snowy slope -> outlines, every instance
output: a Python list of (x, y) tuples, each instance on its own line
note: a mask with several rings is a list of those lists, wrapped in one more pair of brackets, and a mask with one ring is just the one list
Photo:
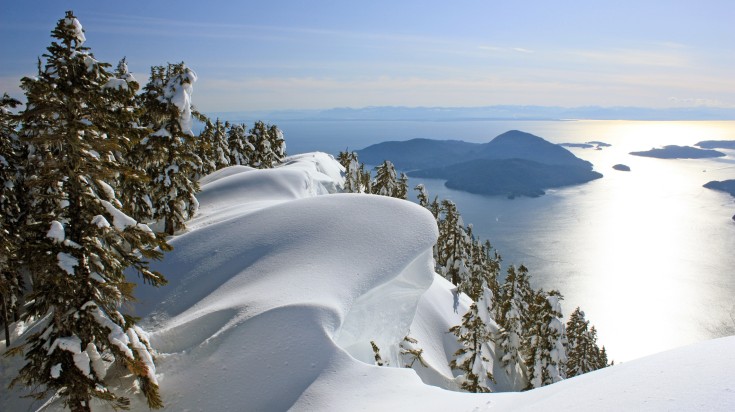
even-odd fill
[[(722, 339), (626, 363), (526, 393), (470, 394), (440, 389), (456, 387), (447, 364), (458, 343), (446, 330), (457, 323), (469, 304), (465, 296), (456, 300), (450, 284), (433, 273), (431, 248), (438, 233), (432, 215), (413, 203), (371, 195), (334, 194), (340, 181), (338, 164), (328, 155), (318, 153), (290, 157), (286, 165), (272, 170), (255, 170), (241, 166), (224, 169), (203, 179), (199, 214), (189, 225), (189, 230), (173, 239), (175, 249), (154, 265), (169, 278), (169, 285), (159, 289), (141, 286), (137, 291), (140, 301), (135, 308), (159, 353), (157, 373), (167, 410), (211, 411), (350, 410), (501, 410), (735, 410), (735, 338)], [(407, 333), (417, 339), (429, 368), (374, 367), (370, 340), (375, 341), (392, 367), (400, 364), (395, 347)], [(11, 391), (0, 395), (0, 410), (28, 410), (30, 403)], [(2, 360), (1, 379), (6, 382), (16, 361)], [(133, 397), (133, 410), (145, 410), (139, 399)]]

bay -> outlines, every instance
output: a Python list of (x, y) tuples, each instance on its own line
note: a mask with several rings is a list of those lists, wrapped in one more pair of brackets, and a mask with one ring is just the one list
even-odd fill
[[(411, 179), (411, 187), (423, 182), (431, 195), (454, 200), (467, 223), (473, 223), (475, 234), (490, 241), (503, 257), (504, 264), (526, 264), (536, 287), (560, 290), (564, 295), (563, 307), (566, 316), (579, 305), (598, 329), (599, 343), (605, 345), (611, 358), (619, 362), (730, 333), (735, 325), (735, 223), (731, 218), (735, 212), (735, 203), (729, 195), (703, 188), (703, 184), (711, 180), (735, 179), (735, 152), (725, 150), (725, 158), (689, 160), (668, 160), (631, 156), (629, 152), (667, 145), (693, 145), (700, 140), (735, 140), (735, 121), (477, 121), (286, 121), (277, 123), (285, 131), (289, 154), (319, 150), (334, 154), (341, 150), (356, 150), (382, 141), (418, 138), (453, 139), (484, 143), (501, 133), (513, 129), (534, 133), (554, 143), (600, 141), (613, 145), (602, 150), (569, 148), (575, 155), (591, 162), (604, 177), (586, 184), (549, 191), (543, 197), (510, 199), (477, 195), (447, 189), (441, 181)], [(614, 164), (629, 165), (631, 172), (615, 171)]]

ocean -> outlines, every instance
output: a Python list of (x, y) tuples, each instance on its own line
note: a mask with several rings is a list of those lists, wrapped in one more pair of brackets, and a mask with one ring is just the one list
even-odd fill
[[(735, 140), (735, 121), (488, 121), (292, 121), (276, 122), (285, 134), (289, 154), (319, 150), (334, 154), (343, 149), (356, 150), (382, 141), (424, 138), (486, 142), (502, 132), (515, 129), (535, 134), (555, 143), (601, 141), (612, 145), (601, 150), (569, 148), (576, 156), (589, 161), (605, 177), (585, 184), (553, 190), (539, 198), (508, 198), (477, 195), (446, 189), (441, 180), (411, 179), (411, 187), (423, 182), (430, 195), (454, 200), (466, 223), (472, 223), (475, 234), (490, 241), (503, 257), (504, 264), (527, 265), (535, 286), (558, 290), (564, 295), (563, 308), (566, 316), (579, 305), (598, 331), (598, 343), (605, 346), (611, 359), (621, 362), (722, 335), (735, 327), (735, 201), (730, 195), (701, 187), (710, 180), (735, 179), (735, 151), (724, 151), (728, 157), (697, 160), (666, 160), (632, 156), (627, 153), (665, 145), (693, 145), (702, 140)], [(616, 163), (631, 167), (630, 173), (612, 169)]]

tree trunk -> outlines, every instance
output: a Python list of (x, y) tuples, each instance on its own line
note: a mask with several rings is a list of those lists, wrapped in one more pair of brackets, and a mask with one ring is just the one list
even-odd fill
[(5, 300), (5, 296), (0, 295), (0, 304), (2, 307), (2, 318), (4, 326), (5, 331), (6, 349), (10, 347), (10, 340), (9, 321), (7, 312), (7, 308)]

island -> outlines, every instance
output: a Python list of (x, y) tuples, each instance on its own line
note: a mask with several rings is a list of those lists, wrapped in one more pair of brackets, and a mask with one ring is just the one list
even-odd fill
[(696, 159), (720, 157), (727, 156), (723, 153), (715, 150), (701, 149), (695, 147), (687, 146), (668, 145), (661, 148), (655, 148), (645, 151), (630, 152), (631, 155), (663, 159)]
[(442, 179), (446, 180), (445, 185), (450, 188), (485, 195), (502, 195), (512, 198), (519, 196), (537, 197), (543, 195), (546, 189), (585, 183), (603, 176), (592, 170), (592, 164), (577, 157), (565, 148), (529, 133), (515, 130), (501, 134), (487, 143), (480, 144), (459, 141), (418, 139), (401, 142), (384, 142), (357, 151), (359, 159), (368, 164), (379, 164), (386, 160), (391, 160), (397, 168), (407, 171), (409, 176)]
[(735, 198), (735, 180), (725, 180), (723, 181), (711, 181), (703, 185), (703, 187), (710, 189), (724, 192), (728, 193)]
[(612, 168), (619, 171), (624, 171), (628, 172), (631, 171), (630, 167), (626, 165), (622, 164), (617, 164), (612, 167)]
[(696, 146), (706, 149), (726, 149), (735, 150), (735, 140), (707, 140), (696, 143)]
[(611, 147), (612, 145), (604, 142), (598, 141), (589, 141), (585, 143), (564, 143), (558, 144), (563, 147), (577, 148), (581, 148), (585, 149), (594, 148), (597, 150), (601, 150), (603, 148), (607, 147)]

